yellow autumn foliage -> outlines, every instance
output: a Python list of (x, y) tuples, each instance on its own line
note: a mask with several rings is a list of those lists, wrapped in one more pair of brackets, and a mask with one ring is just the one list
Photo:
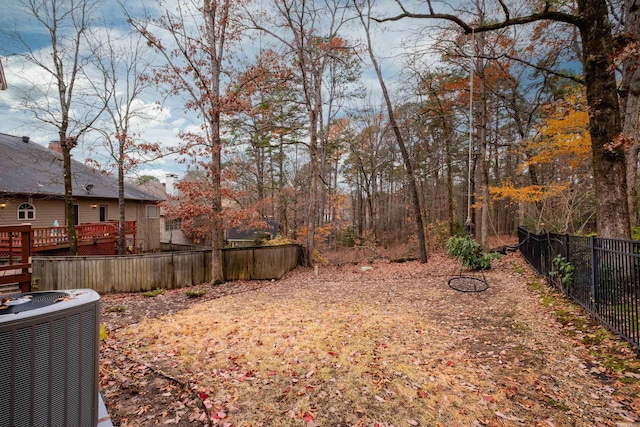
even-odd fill
[(527, 151), (534, 154), (529, 157), (527, 164), (542, 164), (560, 161), (574, 169), (588, 161), (591, 155), (591, 140), (588, 127), (589, 120), (586, 101), (583, 93), (577, 92), (569, 96), (564, 100), (547, 108), (547, 117), (544, 123), (540, 128), (538, 137), (530, 141), (527, 147)]
[[(584, 91), (576, 91), (564, 99), (549, 106), (545, 110), (545, 120), (539, 128), (536, 137), (528, 141), (524, 150), (529, 157), (524, 164), (524, 168), (534, 165), (549, 165), (558, 172), (564, 168), (565, 175), (574, 175), (581, 166), (588, 162), (591, 156), (591, 141), (588, 127), (589, 123), (588, 111)], [(535, 203), (558, 196), (563, 192), (570, 188), (570, 181), (557, 181), (544, 185), (530, 185), (516, 188), (510, 180), (500, 186), (494, 186), (490, 188), (490, 193), (495, 200), (508, 199), (516, 202)]]
[(511, 182), (507, 182), (506, 184), (500, 187), (490, 187), (490, 193), (495, 200), (508, 199), (515, 201), (533, 203), (541, 201), (547, 198), (556, 196), (569, 187), (568, 185), (558, 184), (554, 183), (546, 186), (538, 185), (532, 185), (516, 188)]

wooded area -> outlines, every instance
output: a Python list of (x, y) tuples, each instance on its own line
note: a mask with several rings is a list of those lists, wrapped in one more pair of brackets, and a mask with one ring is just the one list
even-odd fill
[[(440, 246), (448, 236), (469, 230), (485, 248), (491, 234), (515, 233), (519, 223), (531, 229), (627, 238), (638, 224), (638, 130), (640, 87), (639, 0), (579, 0), (564, 2), (465, 1), (455, 7), (441, 2), (402, 0), (383, 4), (372, 0), (331, 0), (320, 3), (307, 0), (232, 1), (214, 0), (200, 7), (187, 1), (177, 9), (161, 3), (143, 12), (125, 11), (133, 33), (119, 40), (136, 40), (136, 49), (151, 48), (154, 63), (143, 55), (128, 60), (140, 70), (126, 76), (147, 83), (115, 107), (107, 96), (83, 125), (75, 124), (79, 136), (102, 110), (111, 111), (112, 123), (100, 120), (103, 135), (116, 135), (111, 151), (120, 172), (134, 170), (148, 151), (177, 155), (189, 170), (176, 186), (181, 196), (165, 204), (167, 216), (181, 220), (182, 230), (196, 241), (212, 245), (213, 282), (222, 280), (222, 229), (272, 218), (281, 224), (281, 235), (304, 244), (306, 263), (312, 264), (315, 247), (410, 243), (424, 263), (428, 247)], [(140, 118), (138, 111), (114, 121), (113, 111), (128, 111), (137, 96), (149, 95), (149, 90), (179, 102), (194, 126), (178, 131), (179, 145), (150, 146), (128, 129), (128, 118)], [(386, 35), (400, 30), (403, 48), (388, 58)], [(77, 139), (66, 130), (63, 114), (59, 133), (71, 150)], [(92, 44), (121, 48), (115, 39), (91, 37)], [(91, 29), (90, 20), (78, 30), (78, 44)], [(116, 56), (95, 48), (102, 59)], [(96, 93), (105, 93), (105, 87), (95, 87)]]

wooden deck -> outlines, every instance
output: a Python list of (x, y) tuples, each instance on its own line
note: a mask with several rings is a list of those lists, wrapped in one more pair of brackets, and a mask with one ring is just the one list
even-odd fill
[[(102, 246), (114, 244), (114, 248), (118, 237), (118, 222), (112, 221), (108, 222), (80, 224), (76, 228), (79, 249), (81, 246), (98, 245)], [(32, 228), (31, 245), (31, 251), (34, 255), (39, 252), (61, 251), (68, 250), (69, 244), (67, 233), (67, 227), (63, 226), (53, 227), (48, 227)], [(20, 253), (22, 249), (22, 240), (14, 234), (0, 230), (0, 256), (7, 256), (10, 254)], [(125, 234), (127, 238), (127, 245), (135, 248), (136, 226), (136, 221), (127, 221), (125, 224)]]
[(5, 293), (11, 293), (17, 291), (26, 292), (31, 290), (31, 230), (30, 224), (13, 226), (0, 227), (0, 236), (6, 236), (7, 240), (7, 258), (0, 263), (0, 294)]

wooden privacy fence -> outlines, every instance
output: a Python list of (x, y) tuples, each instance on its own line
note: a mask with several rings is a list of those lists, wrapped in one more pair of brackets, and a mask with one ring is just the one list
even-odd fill
[[(32, 262), (33, 280), (38, 283), (39, 290), (50, 290), (84, 288), (91, 288), (100, 293), (137, 292), (159, 288), (170, 289), (186, 287), (211, 281), (211, 250), (206, 250), (189, 251), (123, 256), (41, 257), (33, 257)], [(278, 279), (297, 265), (301, 251), (299, 245), (280, 246), (255, 248), (223, 249), (226, 280), (251, 279)]]
[(224, 249), (224, 275), (226, 280), (247, 280), (254, 279), (258, 280), (273, 279), (279, 279), (287, 272), (293, 269), (299, 264), (301, 253), (301, 249), (300, 245), (294, 244), (289, 245), (254, 247), (234, 248)]

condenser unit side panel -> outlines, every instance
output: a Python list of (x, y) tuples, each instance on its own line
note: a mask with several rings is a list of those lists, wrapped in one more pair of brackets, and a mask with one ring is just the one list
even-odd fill
[[(95, 426), (97, 422), (99, 334), (99, 296), (86, 303), (71, 301), (61, 301), (58, 310), (47, 309), (45, 314), (35, 313), (31, 316), (4, 314), (0, 326), (0, 427), (45, 426)], [(15, 320), (4, 316), (20, 317)]]

